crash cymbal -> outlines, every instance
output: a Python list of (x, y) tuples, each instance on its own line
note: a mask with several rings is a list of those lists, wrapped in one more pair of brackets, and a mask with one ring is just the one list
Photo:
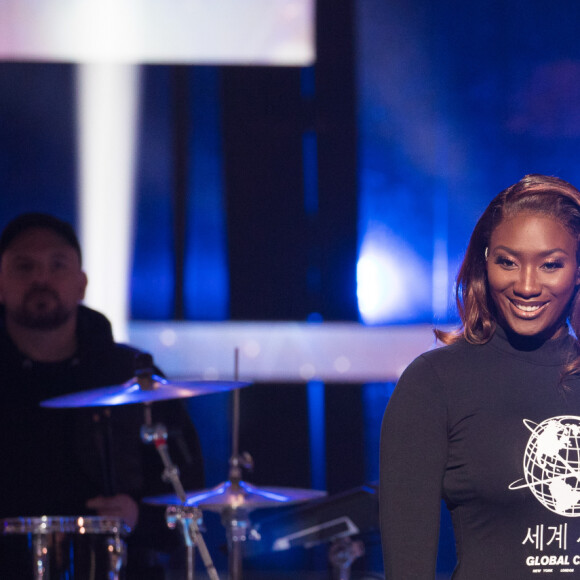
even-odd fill
[[(190, 492), (186, 494), (186, 505), (199, 507), (203, 510), (211, 511), (220, 513), (229, 507), (234, 508), (243, 508), (248, 511), (255, 509), (288, 505), (308, 501), (326, 496), (326, 492), (322, 491), (294, 488), (270, 487), (257, 487), (244, 481), (235, 482), (227, 481), (217, 486), (206, 490)], [(163, 495), (144, 499), (145, 503), (156, 505), (181, 505), (182, 503), (176, 495)]]
[(251, 383), (236, 381), (170, 381), (155, 374), (132, 378), (124, 384), (73, 393), (49, 399), (40, 403), (41, 407), (56, 408), (67, 408), (113, 406), (140, 403), (148, 403), (166, 400), (186, 398), (208, 394), (229, 391), (247, 386)]

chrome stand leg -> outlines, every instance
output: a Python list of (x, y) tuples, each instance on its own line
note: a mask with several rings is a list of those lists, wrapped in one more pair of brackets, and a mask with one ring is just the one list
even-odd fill
[(120, 580), (121, 571), (126, 560), (126, 544), (119, 534), (116, 534), (115, 537), (107, 539), (107, 549), (109, 557), (109, 571), (107, 575), (107, 580)]
[(228, 507), (222, 513), (222, 523), (226, 530), (228, 545), (228, 580), (242, 580), (243, 543), (250, 540), (259, 539), (259, 534), (253, 528), (250, 520), (248, 510), (241, 508), (234, 508)]
[(47, 579), (49, 575), (48, 544), (48, 538), (46, 534), (39, 533), (33, 535), (33, 543), (34, 563), (33, 574), (34, 580), (40, 580)]

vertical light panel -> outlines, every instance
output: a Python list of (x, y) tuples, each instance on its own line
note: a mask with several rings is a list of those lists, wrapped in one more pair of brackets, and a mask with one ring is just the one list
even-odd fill
[(304, 201), (305, 211), (308, 217), (316, 217), (319, 208), (318, 189), (318, 167), (317, 163), (318, 149), (317, 136), (315, 131), (306, 131), (303, 135), (303, 157)]
[(85, 269), (90, 279), (85, 304), (104, 313), (112, 321), (116, 340), (127, 340), (130, 262), (133, 233), (133, 216), (135, 139), (139, 90), (139, 67), (132, 65), (90, 63), (77, 66), (77, 84), (79, 143), (79, 210)]
[(186, 318), (196, 320), (223, 320), (229, 317), (229, 281), (224, 179), (220, 89), (220, 73), (218, 67), (195, 67), (191, 73), (192, 102), (189, 107), (191, 116), (189, 163), (191, 170), (186, 233), (187, 247), (185, 258), (184, 300)]
[(307, 385), (308, 406), (311, 473), (312, 488), (316, 489), (326, 489), (326, 452), (325, 419), (325, 384), (321, 381), (310, 381)]

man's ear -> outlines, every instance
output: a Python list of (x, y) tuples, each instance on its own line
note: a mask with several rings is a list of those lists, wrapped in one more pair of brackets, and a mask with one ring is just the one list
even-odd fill
[[(85, 272), (83, 271), (81, 272), (80, 287), (80, 296), (79, 301), (82, 301), (84, 299), (88, 282), (88, 278)], [(0, 296), (1, 294), (1, 281), (0, 283)], [(1, 278), (1, 272), (0, 274), (0, 280)]]

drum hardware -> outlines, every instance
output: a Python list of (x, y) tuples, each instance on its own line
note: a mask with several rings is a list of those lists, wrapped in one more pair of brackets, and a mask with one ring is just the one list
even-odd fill
[(107, 550), (109, 557), (110, 565), (109, 580), (119, 580), (122, 569), (126, 561), (126, 543), (119, 537), (107, 538)]
[[(238, 471), (239, 463), (232, 461), (233, 466), (230, 472), (230, 479), (212, 488), (186, 494), (185, 504), (198, 507), (203, 510), (220, 513), (222, 523), (225, 527), (228, 544), (228, 580), (242, 580), (243, 544), (249, 540), (260, 540), (260, 535), (254, 528), (250, 519), (249, 515), (254, 509), (270, 507), (285, 506), (320, 498), (326, 494), (322, 491), (291, 488), (271, 487), (256, 487), (247, 482), (232, 476)], [(154, 505), (179, 505), (183, 503), (182, 499), (177, 495), (166, 495), (143, 499), (145, 502)]]
[[(120, 519), (95, 516), (79, 517), (53, 517), (44, 516), (36, 518), (9, 518), (2, 520), (2, 533), (6, 535), (19, 534), (31, 536), (32, 572), (34, 580), (49, 580), (53, 564), (56, 572), (61, 577), (71, 578), (75, 576), (74, 568), (80, 568), (74, 559), (76, 547), (73, 542), (82, 538), (93, 539), (99, 536), (105, 541), (102, 547), (106, 570), (106, 580), (120, 580), (121, 571), (126, 559), (126, 547), (123, 539), (131, 530)], [(87, 564), (88, 569), (80, 570), (84, 580), (95, 577), (95, 554), (91, 551), (90, 560)]]
[[(228, 580), (242, 580), (243, 545), (248, 541), (260, 539), (260, 535), (253, 526), (249, 516), (251, 511), (260, 508), (288, 505), (323, 497), (327, 493), (323, 491), (274, 487), (264, 487), (260, 488), (242, 480), (242, 469), (252, 469), (253, 461), (248, 452), (239, 453), (240, 403), (240, 389), (234, 389), (232, 411), (232, 452), (229, 462), (228, 480), (212, 488), (188, 493), (185, 497), (185, 503), (179, 495), (169, 495), (145, 498), (144, 502), (156, 505), (180, 505), (184, 503), (191, 506), (196, 506), (204, 510), (220, 513), (222, 523), (225, 527), (228, 546)], [(235, 381), (238, 376), (238, 349), (235, 353)]]
[[(244, 480), (228, 480), (214, 487), (202, 490), (186, 492), (186, 505), (199, 507), (204, 511), (209, 511), (221, 514), (228, 508), (244, 509), (248, 512), (258, 509), (265, 508), (284, 507), (323, 498), (327, 492), (307, 489), (278, 487), (273, 486), (261, 487), (255, 486)], [(181, 505), (181, 500), (176, 494), (169, 494), (152, 497), (144, 498), (145, 503), (153, 505)]]
[(364, 544), (361, 540), (354, 541), (349, 537), (344, 537), (333, 540), (329, 552), (329, 560), (333, 568), (334, 573), (333, 576), (335, 580), (350, 580), (352, 563), (358, 558), (365, 554), (365, 549)]
[[(139, 372), (136, 376), (122, 384), (69, 394), (49, 399), (40, 403), (41, 407), (54, 408), (104, 407), (144, 403), (144, 425), (141, 431), (142, 440), (147, 443), (153, 443), (161, 457), (164, 467), (162, 478), (172, 485), (180, 503), (165, 514), (168, 527), (180, 527), (184, 539), (187, 556), (187, 580), (194, 580), (195, 546), (199, 549), (200, 555), (206, 567), (210, 580), (219, 580), (216, 570), (201, 533), (199, 526), (201, 519), (201, 510), (195, 506), (185, 505), (185, 492), (181, 483), (178, 469), (172, 462), (167, 449), (167, 430), (163, 424), (152, 426), (151, 404), (160, 401), (185, 398), (238, 389), (251, 383), (236, 381), (170, 381), (152, 372)], [(38, 549), (41, 554), (44, 548), (39, 542)]]
[[(183, 536), (186, 549), (187, 561), (187, 580), (194, 580), (195, 570), (195, 546), (197, 546), (210, 580), (220, 580), (200, 530), (201, 512), (198, 508), (186, 505), (186, 494), (179, 477), (179, 468), (172, 462), (167, 446), (167, 428), (162, 424), (157, 424), (153, 426), (146, 424), (141, 429), (142, 440), (146, 443), (153, 443), (159, 454), (164, 466), (164, 470), (162, 476), (163, 480), (171, 484), (179, 500), (179, 505), (165, 511), (168, 528), (174, 528), (179, 525)], [(150, 417), (147, 412), (145, 417)]]
[(33, 534), (33, 553), (34, 557), (33, 562), (33, 576), (35, 580), (44, 578), (49, 573), (48, 550), (48, 538), (43, 534)]
[(141, 403), (150, 403), (167, 400), (185, 398), (233, 390), (249, 385), (251, 383), (236, 381), (213, 381), (209, 380), (189, 381), (171, 381), (155, 374), (149, 375), (139, 375), (122, 384), (104, 387), (86, 391), (77, 392), (45, 400), (40, 403), (41, 407), (54, 408), (105, 407)]
[(186, 555), (188, 563), (191, 562), (191, 573), (188, 572), (188, 579), (195, 574), (193, 565), (195, 553), (195, 545), (201, 540), (194, 535), (195, 529), (200, 530), (203, 522), (201, 510), (199, 508), (180, 505), (181, 506), (168, 506), (165, 513), (167, 525), (169, 529), (173, 529), (180, 528), (186, 548)]
[[(228, 541), (228, 554), (229, 580), (242, 580), (242, 544), (249, 540), (258, 539), (259, 535), (252, 525), (249, 515), (252, 510), (259, 508), (287, 505), (319, 498), (326, 495), (325, 491), (271, 487), (258, 488), (242, 480), (242, 469), (249, 469), (253, 463), (248, 453), (239, 454), (239, 432), (240, 410), (239, 389), (251, 383), (238, 381), (238, 348), (235, 352), (235, 381), (170, 381), (153, 373), (140, 373), (123, 384), (60, 396), (41, 402), (41, 406), (51, 408), (102, 407), (141, 403), (145, 404), (145, 421), (141, 435), (145, 442), (154, 444), (164, 464), (163, 479), (172, 483), (175, 495), (144, 498), (145, 503), (168, 506), (166, 517), (168, 527), (181, 526), (187, 551), (188, 570), (187, 580), (194, 580), (194, 547), (197, 546), (211, 580), (219, 579), (199, 528), (200, 517), (199, 510), (216, 511), (221, 514)], [(150, 404), (159, 401), (190, 397), (233, 390), (233, 407), (232, 454), (229, 463), (229, 479), (213, 488), (186, 494), (180, 481), (178, 468), (173, 464), (167, 450), (167, 429), (162, 425), (152, 425)]]

